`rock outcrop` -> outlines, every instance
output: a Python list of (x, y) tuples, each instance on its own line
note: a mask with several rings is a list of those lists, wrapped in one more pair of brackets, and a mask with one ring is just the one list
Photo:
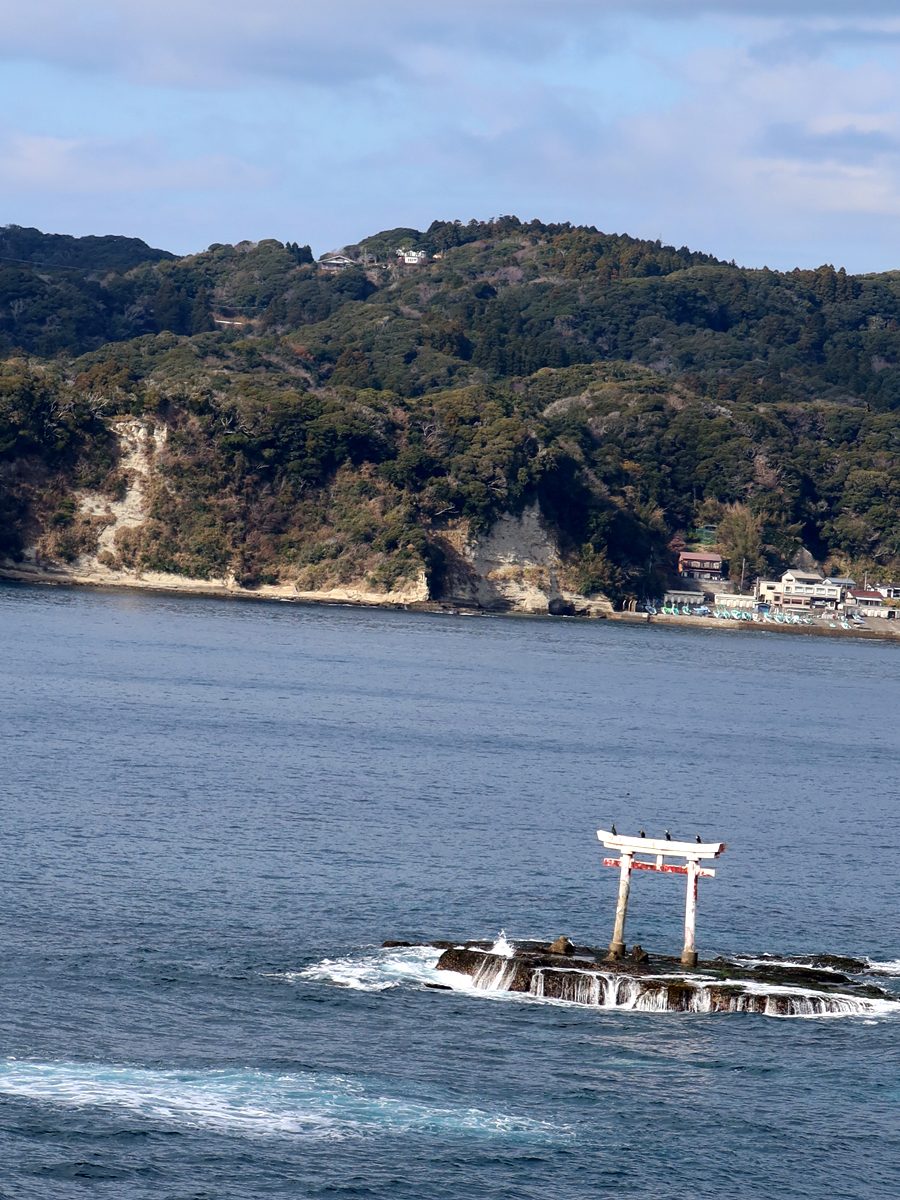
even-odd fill
[(112, 428), (119, 442), (119, 466), (126, 484), (119, 500), (83, 490), (75, 493), (78, 518), (97, 529), (95, 544), (69, 561), (58, 560), (41, 537), (26, 550), (22, 560), (0, 562), (0, 577), (29, 581), (132, 588), (283, 600), (400, 606), (425, 603), (431, 598), (424, 570), (390, 590), (380, 590), (361, 580), (317, 590), (303, 590), (292, 582), (260, 585), (251, 589), (239, 586), (233, 575), (206, 578), (128, 567), (121, 554), (121, 539), (142, 526), (149, 518), (153, 486), (165, 486), (157, 459), (164, 452), (168, 436), (166, 424), (134, 418), (112, 421)]
[(463, 525), (439, 534), (447, 560), (441, 600), (463, 607), (494, 611), (510, 611), (533, 614), (605, 616), (614, 611), (606, 596), (585, 597), (563, 587), (564, 562), (559, 544), (534, 505), (517, 516), (506, 514), (500, 517), (486, 534), (473, 534)]
[[(701, 963), (694, 969), (685, 969), (676, 959), (640, 954), (613, 964), (600, 959), (599, 955), (560, 938), (553, 944), (517, 944), (511, 957), (494, 954), (481, 943), (470, 943), (446, 949), (438, 961), (436, 970), (469, 977), (476, 991), (508, 992), (588, 1006), (653, 1011), (710, 1013), (741, 1012), (777, 1016), (805, 1016), (866, 1014), (888, 1010), (900, 1012), (900, 999), (885, 989), (828, 968), (782, 962), (740, 961), (721, 958)], [(570, 949), (563, 953), (557, 948), (564, 940)]]
[(488, 532), (474, 536), (465, 524), (433, 534), (447, 556), (439, 595), (432, 592), (424, 568), (410, 578), (400, 580), (389, 590), (376, 587), (366, 578), (310, 589), (286, 577), (280, 582), (242, 588), (233, 575), (205, 578), (137, 568), (123, 551), (128, 540), (150, 519), (154, 489), (167, 487), (163, 465), (169, 433), (164, 422), (125, 417), (111, 422), (119, 444), (119, 468), (125, 485), (118, 499), (85, 490), (75, 492), (76, 516), (83, 532), (79, 554), (66, 560), (54, 553), (52, 538), (39, 535), (20, 560), (0, 562), (0, 576), (30, 581), (114, 586), (274, 599), (409, 607), (433, 603), (483, 611), (557, 615), (606, 616), (614, 610), (606, 596), (586, 598), (562, 586), (560, 580), (565, 568), (559, 544), (534, 505), (518, 516), (502, 515)]

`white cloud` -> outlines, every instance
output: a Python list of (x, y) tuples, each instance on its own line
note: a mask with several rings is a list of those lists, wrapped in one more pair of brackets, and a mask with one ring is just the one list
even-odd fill
[(120, 142), (14, 134), (0, 140), (0, 172), (6, 183), (8, 193), (38, 189), (54, 189), (62, 193), (99, 194), (111, 192), (131, 192), (139, 194), (176, 190), (216, 192), (226, 190), (262, 187), (270, 176), (260, 168), (223, 155), (206, 155), (180, 161), (167, 156), (163, 147), (148, 139)]
[(624, 25), (642, 17), (661, 22), (748, 20), (788, 39), (799, 28), (805, 29), (806, 47), (812, 31), (875, 36), (897, 14), (896, 0), (866, 0), (864, 5), (846, 0), (457, 0), (443, 5), (431, 0), (303, 0), (78, 0), (0, 0), (0, 58), (39, 61), (85, 70), (120, 74), (141, 82), (188, 87), (202, 86), (233, 87), (252, 77), (289, 79), (316, 84), (344, 84), (353, 80), (414, 77), (430, 55), (479, 56), (528, 64), (544, 60), (566, 45), (601, 51)]
[[(132, 198), (151, 226), (167, 208), (181, 220), (186, 209), (200, 241), (223, 237), (221, 219), (241, 237), (271, 233), (334, 244), (339, 219), (349, 240), (371, 231), (378, 220), (393, 224), (505, 212), (573, 221), (691, 244), (730, 257), (788, 265), (810, 256), (872, 267), (871, 255), (884, 254), (879, 221), (895, 219), (900, 207), (900, 70), (900, 19), (896, 0), (497, 0), (330, 0), (157, 0), (152, 4), (131, 0), (0, 0), (0, 58), (65, 66), (66, 112), (33, 109), (0, 144), (0, 171), (8, 190), (43, 207), (80, 195), (84, 211), (121, 212), (113, 198)], [(92, 98), (79, 125), (79, 71), (89, 74)], [(97, 104), (106, 89), (124, 101), (106, 116)], [(195, 192), (217, 198), (217, 213), (188, 201)], [(174, 229), (157, 239), (184, 246), (184, 234)], [(306, 228), (290, 226), (302, 203)], [(129, 126), (129, 112), (141, 108), (141, 121)]]

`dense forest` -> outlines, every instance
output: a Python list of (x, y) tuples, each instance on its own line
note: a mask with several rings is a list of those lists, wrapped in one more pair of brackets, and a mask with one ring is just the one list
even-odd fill
[[(853, 277), (830, 266), (787, 272), (745, 269), (700, 253), (586, 228), (502, 218), (489, 222), (435, 222), (425, 231), (396, 228), (345, 248), (342, 264), (315, 262), (309, 247), (292, 240), (220, 245), (180, 258), (125, 237), (70, 238), (12, 226), (0, 231), (0, 552), (13, 557), (42, 529), (56, 554), (71, 558), (97, 537), (72, 498), (79, 487), (120, 494), (124, 483), (108, 421), (125, 413), (164, 420), (170, 433), (150, 522), (117, 547), (121, 563), (204, 577), (231, 571), (247, 586), (290, 577), (315, 584), (366, 573), (384, 588), (424, 567), (438, 593), (443, 565), (439, 532), (455, 523), (483, 531), (499, 516), (537, 503), (565, 551), (574, 588), (624, 598), (660, 594), (679, 548), (703, 526), (729, 560), (752, 574), (777, 571), (804, 552), (830, 567), (885, 577), (900, 574), (900, 273)], [(400, 248), (422, 253), (410, 266), (397, 257)]]

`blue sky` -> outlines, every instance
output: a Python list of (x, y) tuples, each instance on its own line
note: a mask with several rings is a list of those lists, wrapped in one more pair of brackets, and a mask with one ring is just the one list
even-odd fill
[(79, 0), (0, 0), (0, 220), (58, 232), (131, 234), (182, 253), (202, 249), (212, 242), (273, 237), (311, 243), (317, 254), (387, 227), (514, 213), (525, 219), (566, 220), (698, 248), (749, 265), (785, 268), (830, 262), (858, 271), (900, 268), (900, 3), (890, 0), (565, 0), (315, 0)]

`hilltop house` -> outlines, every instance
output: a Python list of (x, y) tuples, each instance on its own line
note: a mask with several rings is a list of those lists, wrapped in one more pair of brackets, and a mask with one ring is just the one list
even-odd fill
[(407, 248), (398, 248), (395, 253), (402, 264), (406, 265), (417, 266), (427, 261), (428, 257), (427, 253), (422, 250), (415, 250)]
[(325, 254), (318, 261), (319, 269), (329, 272), (338, 272), (357, 265), (353, 259), (341, 253)]

